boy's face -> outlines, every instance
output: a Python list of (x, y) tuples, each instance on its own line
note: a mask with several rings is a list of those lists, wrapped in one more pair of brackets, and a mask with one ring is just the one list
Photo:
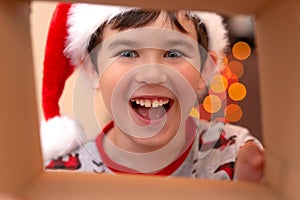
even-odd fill
[(201, 64), (196, 31), (193, 23), (182, 14), (179, 15), (179, 21), (188, 33), (183, 33), (176, 29), (165, 17), (165, 13), (161, 13), (155, 22), (148, 25), (142, 28), (134, 29), (129, 29), (125, 31), (112, 30), (109, 26), (105, 27), (103, 33), (103, 42), (99, 48), (98, 57), (99, 85), (105, 105), (112, 117), (115, 123), (115, 134), (122, 138), (123, 144), (126, 144), (126, 140), (140, 147), (144, 147), (144, 151), (152, 151), (163, 147), (168, 144), (183, 127), (192, 107), (197, 100), (197, 91), (204, 89), (205, 85), (203, 80), (200, 76), (200, 68)]

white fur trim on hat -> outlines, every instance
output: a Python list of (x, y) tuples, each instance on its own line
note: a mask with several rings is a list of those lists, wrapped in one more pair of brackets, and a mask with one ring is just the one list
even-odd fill
[(90, 4), (73, 4), (70, 9), (67, 22), (68, 26), (68, 35), (66, 43), (66, 47), (64, 52), (66, 56), (70, 59), (72, 65), (79, 66), (86, 55), (86, 51), (90, 38), (100, 25), (102, 25), (105, 21), (109, 21), (116, 16), (127, 11), (132, 10), (136, 8), (130, 7), (125, 7), (113, 6)]
[[(64, 52), (67, 57), (71, 60), (71, 64), (75, 66), (79, 66), (83, 60), (87, 53), (86, 51), (90, 38), (100, 25), (101, 25), (106, 21), (110, 21), (114, 17), (125, 12), (135, 9), (137, 8), (132, 7), (124, 7), (103, 5), (89, 4), (73, 4), (70, 10), (67, 23), (69, 28), (68, 29), (68, 35), (66, 43), (66, 47)], [(218, 65), (222, 65), (221, 64), (223, 57), (224, 51), (229, 42), (228, 41), (227, 31), (223, 22), (223, 18), (219, 15), (215, 13), (211, 12), (195, 11), (188, 12), (191, 16), (195, 15), (200, 18), (203, 23), (204, 23), (207, 30), (209, 41), (208, 47), (210, 51), (212, 51), (217, 54), (218, 58)]]
[(79, 147), (83, 144), (85, 140), (85, 136), (83, 130), (80, 125), (69, 118), (65, 116), (57, 116), (46, 121), (42, 121), (41, 126), (41, 141), (43, 157), (44, 161), (46, 162), (54, 158), (65, 155), (70, 152)]
[(191, 16), (195, 15), (199, 17), (200, 18), (202, 23), (204, 23), (206, 28), (209, 40), (208, 47), (209, 50), (212, 51), (217, 54), (218, 60), (218, 65), (221, 66), (224, 54), (224, 52), (229, 43), (228, 34), (228, 32), (223, 22), (223, 18), (219, 15), (215, 13), (211, 12), (195, 11), (193, 11), (189, 13)]

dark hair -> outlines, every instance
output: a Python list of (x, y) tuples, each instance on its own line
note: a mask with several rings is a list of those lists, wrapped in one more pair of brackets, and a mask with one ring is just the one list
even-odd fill
[[(103, 40), (102, 36), (103, 30), (106, 25), (110, 25), (112, 30), (116, 29), (120, 31), (125, 30), (129, 28), (137, 28), (145, 26), (156, 20), (162, 11), (152, 10), (135, 9), (123, 13), (116, 16), (108, 22), (108, 21), (104, 22), (91, 36), (90, 40), (88, 44), (87, 51), (92, 54), (91, 57), (92, 62), (97, 71), (97, 61), (96, 55), (94, 55), (93, 49), (97, 47)], [(199, 46), (199, 50), (201, 58), (201, 65), (203, 66), (205, 62), (207, 57), (208, 45), (208, 40), (209, 40), (205, 26), (198, 17), (194, 16), (190, 17), (187, 12), (186, 17), (190, 18), (194, 24), (196, 31), (197, 35), (197, 39)], [(178, 18), (178, 12), (166, 11), (167, 15), (166, 20), (170, 19), (171, 25), (176, 27), (183, 33), (187, 33), (183, 26), (179, 23)]]

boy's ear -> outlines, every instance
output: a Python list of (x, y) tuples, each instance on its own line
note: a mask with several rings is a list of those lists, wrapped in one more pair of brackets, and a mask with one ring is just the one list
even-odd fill
[(212, 51), (208, 51), (208, 56), (204, 66), (203, 67), (201, 74), (202, 78), (205, 80), (203, 81), (209, 82), (209, 80), (214, 73), (215, 73), (218, 68), (218, 57), (216, 53)]
[(218, 58), (216, 53), (212, 51), (209, 51), (208, 54), (211, 58), (215, 65), (219, 64), (218, 63)]
[(98, 90), (100, 89), (99, 77), (98, 72), (97, 72), (95, 67), (92, 63), (89, 54), (85, 59), (83, 66), (83, 69), (86, 76), (90, 82), (92, 86), (93, 89)]
[(201, 77), (198, 84), (197, 98), (199, 103), (201, 103), (206, 95), (208, 94), (207, 84), (208, 84), (211, 77), (214, 73), (217, 68), (218, 60), (217, 54), (215, 52), (211, 51), (209, 51), (208, 54), (208, 58), (205, 64), (204, 69), (201, 74)]
[(198, 85), (198, 89), (196, 93), (198, 102), (199, 104), (202, 103), (203, 100), (206, 95), (207, 95), (208, 91), (205, 80), (201, 78), (200, 79)]

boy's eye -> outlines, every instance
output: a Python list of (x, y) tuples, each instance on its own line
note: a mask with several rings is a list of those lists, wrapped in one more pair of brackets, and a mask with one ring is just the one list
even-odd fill
[(121, 57), (134, 58), (138, 56), (137, 54), (138, 53), (133, 50), (124, 50), (126, 51), (122, 51), (120, 54)]
[(173, 50), (171, 51), (169, 51), (165, 53), (165, 57), (172, 58), (182, 57), (183, 56), (181, 52)]

